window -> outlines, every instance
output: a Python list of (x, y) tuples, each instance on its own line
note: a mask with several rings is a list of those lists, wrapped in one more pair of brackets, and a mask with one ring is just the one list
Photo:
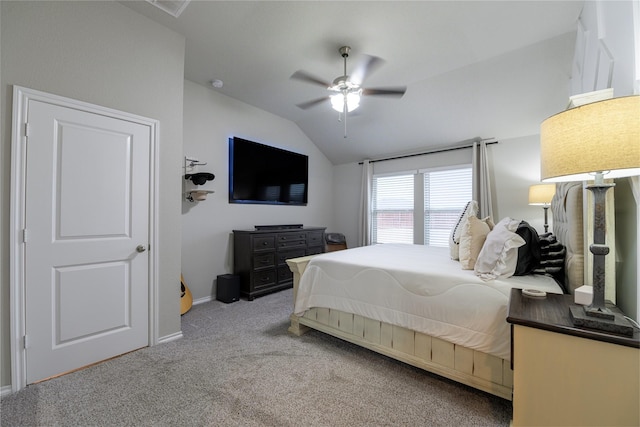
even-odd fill
[(372, 243), (413, 243), (414, 189), (414, 174), (404, 174), (389, 176), (374, 176), (372, 186)]
[(373, 177), (371, 209), (372, 229), (372, 243), (411, 243), (435, 246), (448, 246), (449, 235), (461, 211), (472, 196), (472, 170), (470, 166), (456, 167), (458, 168), (424, 170), (393, 175), (379, 175)]
[(448, 240), (451, 230), (455, 225), (457, 218), (467, 202), (472, 199), (472, 176), (471, 167), (458, 169), (423, 171), (424, 179), (424, 244), (434, 246), (448, 246)]

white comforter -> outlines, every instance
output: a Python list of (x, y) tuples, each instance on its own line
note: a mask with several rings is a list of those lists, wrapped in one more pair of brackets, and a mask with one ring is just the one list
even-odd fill
[(300, 281), (294, 312), (301, 317), (311, 307), (325, 307), (359, 315), (424, 333), (460, 345), (510, 360), (510, 338), (509, 327), (506, 321), (508, 299), (511, 288), (531, 288), (553, 293), (562, 293), (561, 289), (553, 279), (541, 275), (521, 276), (485, 282), (476, 276), (472, 270), (462, 270), (459, 262), (450, 259), (448, 248), (438, 248), (420, 245), (398, 244), (383, 244), (327, 253), (314, 257), (309, 263)]

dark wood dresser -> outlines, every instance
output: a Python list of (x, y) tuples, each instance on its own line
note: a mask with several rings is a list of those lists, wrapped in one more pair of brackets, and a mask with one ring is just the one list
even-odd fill
[(293, 274), (286, 263), (287, 259), (322, 253), (325, 252), (324, 239), (325, 227), (320, 227), (267, 226), (256, 230), (233, 230), (234, 236), (234, 273), (240, 277), (241, 287), (241, 295), (251, 301), (257, 297), (293, 286)]

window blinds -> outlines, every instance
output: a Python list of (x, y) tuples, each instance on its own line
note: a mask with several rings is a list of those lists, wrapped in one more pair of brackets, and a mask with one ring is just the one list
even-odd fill
[(472, 169), (468, 168), (427, 171), (422, 171), (424, 178), (424, 244), (434, 246), (448, 246), (448, 240), (450, 232), (463, 208), (472, 197)]
[(374, 177), (372, 188), (372, 243), (413, 243), (414, 184), (414, 174), (408, 174)]

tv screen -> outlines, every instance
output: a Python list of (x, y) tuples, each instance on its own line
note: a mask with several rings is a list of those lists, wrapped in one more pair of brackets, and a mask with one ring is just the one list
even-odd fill
[(306, 205), (308, 189), (308, 156), (236, 137), (229, 138), (229, 203), (244, 203), (290, 205)]

